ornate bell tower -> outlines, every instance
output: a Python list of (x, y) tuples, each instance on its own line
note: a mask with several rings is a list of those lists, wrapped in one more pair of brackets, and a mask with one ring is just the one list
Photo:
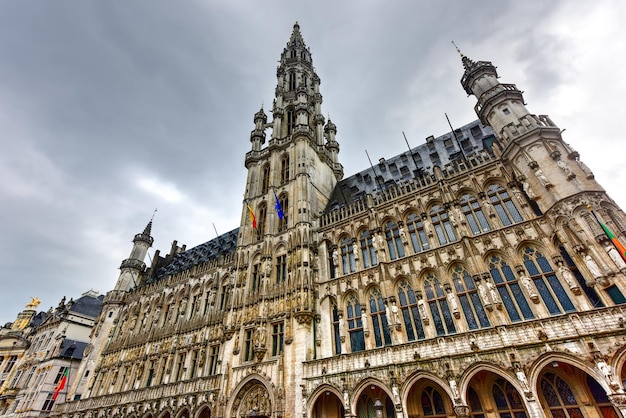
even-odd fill
[[(243, 365), (278, 361), (273, 381), (295, 395), (272, 401), (271, 411), (296, 411), (301, 405), (300, 385), (302, 363), (315, 357), (315, 323), (314, 282), (318, 273), (316, 223), (319, 214), (325, 207), (336, 184), (343, 176), (343, 167), (338, 161), (339, 145), (336, 140), (337, 127), (329, 120), (326, 124), (321, 108), (320, 80), (314, 69), (310, 51), (303, 39), (297, 22), (281, 56), (277, 72), (277, 83), (270, 122), (262, 107), (254, 116), (254, 128), (251, 133), (251, 150), (245, 155), (245, 166), (248, 171), (235, 264), (226, 336), (233, 336), (233, 365)], [(269, 128), (272, 135), (266, 147), (266, 132)]]

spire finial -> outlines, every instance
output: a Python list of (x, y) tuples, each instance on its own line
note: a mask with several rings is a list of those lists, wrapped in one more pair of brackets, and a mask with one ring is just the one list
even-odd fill
[(454, 41), (451, 41), (451, 42), (461, 57), (464, 57), (463, 53), (461, 52), (459, 48)]
[(150, 222), (152, 222), (156, 213), (158, 210), (159, 209), (155, 208), (152, 215), (150, 219)]

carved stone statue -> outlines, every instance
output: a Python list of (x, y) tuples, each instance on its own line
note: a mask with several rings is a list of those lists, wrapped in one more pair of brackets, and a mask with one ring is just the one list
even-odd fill
[(456, 312), (458, 312), (458, 304), (455, 296), (453, 292), (450, 289), (447, 294), (447, 299), (451, 309), (453, 313)]
[(537, 294), (533, 285), (532, 281), (527, 275), (523, 274), (520, 278), (520, 280), (522, 284), (528, 293), (531, 298), (536, 298)]
[(489, 291), (490, 296), (493, 303), (496, 304), (501, 303), (500, 297), (494, 284), (487, 280), (486, 281), (486, 285)]
[(481, 298), (486, 305), (490, 304), (491, 302), (490, 298), (489, 298), (487, 290), (485, 286), (481, 281), (478, 285), (478, 290)]
[(532, 190), (529, 183), (528, 182), (524, 182), (523, 185), (523, 189), (524, 191), (530, 199), (535, 199), (536, 197), (536, 195)]
[(423, 321), (428, 319), (427, 313), (426, 311), (425, 302), (421, 299), (419, 299), (418, 302), (418, 310), (420, 314), (420, 316)]
[(626, 263), (622, 257), (614, 246), (610, 244), (608, 244), (605, 248), (605, 249), (612, 260), (620, 270), (626, 268)]
[(587, 254), (584, 256), (584, 260), (587, 267), (594, 278), (602, 278), (604, 275), (600, 269), (600, 268), (596, 262), (592, 257), (591, 255)]
[(570, 269), (565, 266), (564, 266), (562, 262), (559, 262), (559, 272), (561, 276), (570, 288), (576, 286), (575, 281), (573, 274)]
[(335, 248), (332, 253), (332, 259), (334, 267), (337, 268), (339, 267), (339, 255), (337, 250)]
[(395, 301), (393, 301), (391, 305), (391, 308), (393, 323), (395, 325), (400, 323), (399, 318), (398, 308)]
[(535, 171), (535, 175), (539, 181), (543, 186), (548, 187), (552, 186), (552, 185), (547, 178), (543, 173), (544, 172), (540, 169), (538, 169)]
[(266, 330), (262, 323), (260, 324), (255, 331), (254, 338), (254, 343), (256, 348), (265, 348), (266, 344)]
[(523, 370), (519, 364), (515, 365), (516, 376), (519, 381), (521, 384), (525, 392), (529, 392), (530, 390), (530, 386), (529, 386), (527, 378)]
[(575, 177), (575, 176), (572, 172), (567, 164), (563, 161), (559, 159), (559, 160), (556, 161), (557, 166), (562, 169), (564, 173), (568, 179)]

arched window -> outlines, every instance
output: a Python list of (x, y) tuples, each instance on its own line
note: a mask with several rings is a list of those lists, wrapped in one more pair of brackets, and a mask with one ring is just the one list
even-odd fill
[(262, 168), (261, 179), (261, 194), (263, 194), (267, 193), (269, 187), (270, 179), (270, 167), (269, 163), (265, 163)]
[(523, 418), (528, 418), (522, 400), (516, 389), (507, 381), (502, 378), (497, 378), (492, 387), (492, 394), (500, 417)]
[(256, 213), (257, 226), (256, 231), (256, 236), (257, 240), (259, 240), (263, 237), (265, 225), (264, 226), (266, 215), (266, 207), (265, 203), (261, 203), (263, 204), (260, 204)]
[(294, 128), (296, 123), (295, 115), (294, 110), (291, 109), (287, 110), (287, 135), (291, 134)]
[(404, 257), (404, 250), (402, 242), (400, 237), (398, 225), (391, 221), (386, 224), (385, 230), (385, 234), (390, 257), (391, 261), (392, 260), (402, 257)]
[(348, 274), (356, 271), (355, 260), (352, 241), (350, 238), (346, 237), (342, 241), (340, 246), (343, 271), (344, 274)]
[(430, 212), (431, 220), (437, 236), (440, 245), (443, 245), (452, 242), (456, 241), (456, 237), (454, 232), (453, 227), (450, 221), (447, 213), (444, 208), (439, 205), (434, 205)]
[(460, 200), (461, 209), (471, 230), (474, 235), (492, 230), (483, 211), (477, 199), (473, 196), (469, 194), (464, 194)]
[[(288, 90), (295, 90), (296, 86), (296, 77), (295, 73), (291, 72), (288, 75)], [(292, 51), (293, 56), (295, 59), (295, 51)]]
[(276, 256), (276, 284), (280, 284), (285, 282), (287, 277), (287, 254), (284, 254)]
[(507, 263), (502, 260), (497, 256), (494, 255), (491, 259), (490, 264), (490, 273), (500, 297), (512, 322), (520, 321), (522, 316), (526, 319), (533, 319), (534, 315), (522, 291), (515, 275)]
[(378, 289), (376, 289), (370, 293), (369, 302), (370, 310), (370, 314), (372, 321), (376, 346), (380, 347), (384, 345), (391, 345), (391, 337), (389, 328), (389, 324), (387, 320), (387, 314), (386, 307), (383, 301), (382, 295)]
[(427, 417), (444, 418), (448, 416), (445, 409), (445, 405), (442, 397), (438, 390), (431, 386), (427, 386), (421, 391), (420, 401), (423, 413), (423, 416)]
[(431, 273), (428, 274), (424, 283), (424, 289), (427, 303), (428, 303), (435, 328), (438, 335), (442, 335), (456, 333), (456, 329), (454, 323), (448, 304), (445, 291), (440, 283), (439, 279)]
[(470, 418), (484, 418), (484, 411), (479, 397), (476, 391), (470, 386), (467, 390), (467, 398), (470, 409)]
[(474, 281), (467, 271), (460, 266), (456, 266), (452, 276), (455, 289), (463, 312), (470, 330), (476, 329), (480, 327), (489, 327), (490, 323), (477, 291), (476, 285)]
[(547, 406), (550, 411), (552, 416), (559, 417), (584, 417), (579, 407), (578, 402), (568, 383), (560, 377), (552, 373), (547, 373), (542, 376), (540, 383), (541, 391)]
[[(563, 311), (567, 312), (571, 312), (576, 310), (570, 299), (559, 280), (556, 276), (548, 260), (540, 253), (531, 247), (524, 248), (524, 264), (533, 282), (544, 302), (549, 312), (553, 315), (561, 314)], [(541, 270), (541, 272), (537, 267), (537, 263)]]
[(341, 341), (340, 337), (341, 333), (340, 328), (340, 323), (341, 323), (337, 306), (333, 303), (332, 312), (332, 324), (333, 328), (334, 342), (335, 354), (341, 354)]
[(362, 260), (363, 264), (363, 268), (367, 268), (373, 266), (377, 264), (377, 259), (374, 247), (372, 241), (372, 237), (368, 230), (364, 230), (360, 236), (360, 244)]
[(413, 341), (417, 339), (424, 339), (425, 335), (422, 323), (422, 320), (425, 316), (425, 311), (421, 312), (418, 305), (418, 301), (412, 288), (406, 280), (403, 280), (400, 284), (398, 291), (399, 300), (408, 341)]
[(427, 250), (429, 249), (429, 245), (422, 221), (421, 217), (415, 213), (411, 213), (407, 218), (406, 223), (409, 233), (414, 252), (416, 253)]
[(280, 203), (280, 208), (283, 214), (282, 219), (276, 214), (278, 221), (278, 231), (280, 232), (285, 231), (288, 227), (289, 200), (287, 193), (283, 193), (278, 199)]
[(594, 380), (591, 376), (587, 375), (587, 385), (597, 408), (601, 411), (602, 416), (611, 418), (618, 417), (618, 413), (616, 412), (615, 408), (608, 397), (605, 391), (599, 383)]
[(490, 201), (504, 226), (506, 226), (523, 221), (523, 218), (512, 200), (509, 194), (501, 185), (494, 184), (489, 187), (487, 194)]
[(352, 294), (348, 300), (346, 308), (347, 314), (348, 330), (350, 337), (351, 351), (354, 352), (363, 351), (365, 348), (365, 344), (362, 320), (360, 303), (357, 299), (356, 295)]
[(286, 154), (281, 158), (281, 184), (283, 184), (289, 181), (290, 177), (289, 169), (290, 161), (289, 156), (290, 155)]

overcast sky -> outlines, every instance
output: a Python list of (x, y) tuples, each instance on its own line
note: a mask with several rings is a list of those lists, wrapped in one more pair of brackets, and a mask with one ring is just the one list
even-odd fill
[(56, 305), (63, 296), (76, 298), (91, 288), (105, 293), (115, 285), (120, 262), (129, 256), (134, 234), (141, 232), (157, 207), (153, 228), (154, 250), (168, 251), (173, 240), (193, 247), (215, 237), (213, 223), (220, 234), (238, 227), (245, 183), (244, 154), (249, 151), (253, 117), (263, 102), (268, 110), (274, 97), (277, 62), (297, 20), (322, 82), (323, 112), (338, 126), (339, 156), (347, 177), (368, 167), (365, 148), (374, 160), (406, 151), (402, 130), (413, 147), (449, 131), (444, 113), (448, 114), (453, 125), (460, 126), (474, 120), (475, 97), (467, 97), (459, 82), (463, 69), (451, 39), (472, 59), (493, 61), (504, 83), (518, 84), (532, 114), (549, 114), (613, 199), (626, 208), (624, 153), (626, 78), (626, 2), (620, 1), (326, 1), (123, 1), (1, 2), (0, 18), (0, 323), (11, 322), (33, 295), (42, 299), (41, 310)]

